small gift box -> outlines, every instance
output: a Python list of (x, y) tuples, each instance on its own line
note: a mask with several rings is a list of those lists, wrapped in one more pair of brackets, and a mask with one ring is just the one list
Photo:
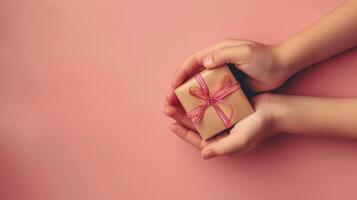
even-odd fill
[(254, 112), (254, 111), (242, 90), (239, 83), (236, 79), (227, 65), (224, 65), (220, 67), (212, 69), (207, 69), (197, 74), (180, 86), (175, 91), (176, 95), (181, 103), (187, 114), (192, 121), (194, 126), (204, 140), (206, 140), (212, 137), (226, 129), (231, 127), (236, 123)]

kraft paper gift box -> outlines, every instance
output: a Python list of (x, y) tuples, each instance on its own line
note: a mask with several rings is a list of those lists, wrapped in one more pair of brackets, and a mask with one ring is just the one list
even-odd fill
[(236, 79), (227, 65), (222, 66), (217, 68), (209, 69), (202, 71), (191, 78), (184, 83), (175, 90), (175, 93), (189, 117), (192, 121), (196, 129), (203, 139), (206, 140), (231, 127), (236, 123), (254, 112), (254, 111)]

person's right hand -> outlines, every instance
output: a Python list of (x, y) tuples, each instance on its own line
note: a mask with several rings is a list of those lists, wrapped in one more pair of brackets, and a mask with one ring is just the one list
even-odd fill
[(184, 112), (172, 108), (167, 110), (166, 113), (169, 117), (173, 118), (176, 122), (170, 125), (170, 130), (177, 134), (182, 139), (193, 146), (201, 150), (201, 154), (203, 158), (208, 159), (213, 157), (230, 155), (236, 157), (245, 154), (264, 142), (267, 139), (281, 132), (279, 128), (282, 120), (278, 117), (281, 112), (275, 102), (276, 95), (266, 93), (260, 94), (254, 97), (251, 101), (254, 108), (255, 112), (239, 122), (230, 130), (222, 133), (206, 141), (202, 140), (199, 135), (193, 127), (192, 123), (186, 116)]

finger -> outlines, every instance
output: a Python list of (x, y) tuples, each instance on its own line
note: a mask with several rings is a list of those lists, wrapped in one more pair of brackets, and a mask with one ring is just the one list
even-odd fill
[(165, 105), (170, 105), (174, 106), (181, 107), (181, 104), (178, 99), (175, 93), (173, 88), (170, 88), (170, 89), (166, 96), (165, 101)]
[(195, 132), (185, 127), (178, 123), (174, 123), (170, 125), (170, 130), (172, 131), (182, 139), (198, 149), (202, 149), (204, 146), (204, 144), (200, 136)]
[(234, 46), (230, 46), (219, 48), (213, 51), (209, 54), (203, 59), (203, 63), (204, 67), (208, 68), (212, 68), (220, 66), (224, 64), (232, 63), (236, 64), (240, 64), (244, 63), (244, 61), (250, 53), (251, 50), (249, 45), (238, 45)]
[(204, 69), (203, 62), (202, 62), (204, 57), (205, 57), (210, 53), (215, 50), (224, 47), (233, 46), (241, 44), (250, 43), (250, 41), (239, 40), (227, 39), (210, 47), (206, 48), (195, 53), (187, 59), (185, 61), (181, 67), (179, 68), (175, 74), (172, 84), (173, 88), (177, 88), (180, 85), (186, 80), (194, 74), (203, 69)]
[(164, 106), (166, 106), (170, 105), (168, 101), (165, 99), (164, 104)]
[(165, 111), (165, 114), (178, 122), (193, 130), (194, 129), (193, 126), (191, 119), (189, 119), (185, 112), (182, 110), (176, 107), (172, 106), (165, 106), (164, 113)]
[(209, 52), (209, 49), (205, 49), (198, 52), (186, 59), (182, 65), (176, 72), (173, 79), (172, 86), (173, 88), (177, 88), (179, 86), (186, 80), (194, 74), (200, 71), (204, 68), (201, 63), (201, 58)]
[(248, 138), (249, 138), (253, 135), (258, 132), (260, 127), (256, 122), (254, 118), (254, 113), (240, 122), (231, 130), (230, 134), (220, 140), (205, 147), (202, 151), (202, 155), (204, 159), (208, 159), (217, 156), (222, 156), (231, 154), (235, 152), (238, 153), (243, 152), (252, 147), (252, 144), (249, 144)]
[(213, 143), (215, 143), (219, 141), (223, 138), (227, 136), (229, 133), (229, 131), (225, 131), (221, 133), (220, 133), (217, 135), (207, 140), (203, 140), (202, 143), (204, 143), (204, 146), (207, 146)]

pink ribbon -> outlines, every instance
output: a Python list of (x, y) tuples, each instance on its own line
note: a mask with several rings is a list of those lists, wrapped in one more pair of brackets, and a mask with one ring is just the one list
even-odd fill
[[(227, 75), (222, 79), (220, 88), (211, 96), (210, 96), (208, 87), (201, 74), (199, 73), (194, 76), (200, 87), (190, 87), (189, 91), (190, 95), (198, 98), (204, 100), (204, 103), (195, 107), (192, 111), (188, 112), (188, 116), (193, 120), (193, 126), (196, 128), (199, 123), (202, 119), (206, 110), (209, 106), (213, 106), (218, 115), (226, 127), (227, 128), (233, 127), (232, 126), (231, 120), (233, 112), (233, 108), (232, 105), (224, 101), (223, 99), (230, 94), (241, 88), (238, 82), (233, 82), (232, 78)], [(230, 107), (230, 117), (227, 117), (223, 110), (219, 106), (220, 103), (224, 104)]]

